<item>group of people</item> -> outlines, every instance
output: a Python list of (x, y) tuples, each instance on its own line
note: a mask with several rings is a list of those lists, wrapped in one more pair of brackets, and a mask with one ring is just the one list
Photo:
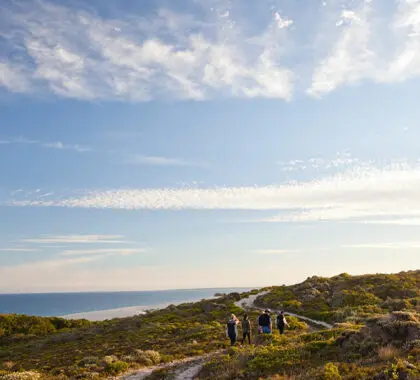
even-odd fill
[[(248, 317), (248, 315), (244, 315), (241, 322), (233, 313), (228, 321), (227, 326), (226, 332), (231, 342), (231, 345), (235, 345), (238, 339), (238, 327), (241, 323), (242, 333), (242, 343), (243, 345), (247, 339), (249, 344), (251, 344), (251, 323)], [(257, 318), (258, 334), (272, 334), (272, 322), (271, 313), (269, 309), (267, 309)], [(280, 334), (283, 334), (285, 328), (288, 324), (283, 311), (281, 311), (276, 318), (276, 325), (278, 330)]]

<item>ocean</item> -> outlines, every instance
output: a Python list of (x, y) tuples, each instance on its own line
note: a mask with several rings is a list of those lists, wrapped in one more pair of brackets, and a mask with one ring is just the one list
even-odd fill
[(114, 292), (92, 292), (70, 293), (44, 293), (22, 294), (0, 294), (0, 314), (11, 313), (39, 316), (61, 316), (67, 318), (86, 318), (92, 320), (102, 320), (111, 318), (132, 316), (143, 312), (148, 309), (153, 309), (165, 307), (171, 304), (179, 304), (185, 302), (191, 302), (214, 297), (215, 293), (243, 292), (250, 288), (214, 288), (209, 289), (168, 290), (158, 291), (136, 291)]

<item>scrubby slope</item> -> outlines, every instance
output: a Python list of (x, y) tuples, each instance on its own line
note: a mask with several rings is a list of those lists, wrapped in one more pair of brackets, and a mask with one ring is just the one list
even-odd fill
[[(154, 364), (161, 361), (166, 361), (210, 352), (227, 346), (224, 331), (224, 321), (230, 312), (240, 312), (233, 302), (241, 297), (238, 293), (215, 300), (209, 300), (175, 306), (136, 317), (116, 319), (92, 324), (79, 328), (69, 328), (62, 332), (29, 328), (25, 330), (13, 329), (14, 333), (0, 339), (0, 377), (6, 373), (22, 370), (37, 370), (54, 378), (90, 378), (94, 376), (104, 376), (114, 375), (130, 368)], [(32, 321), (32, 317), (20, 316), (3, 317), (18, 320), (24, 324)], [(38, 326), (48, 325), (51, 319), (38, 317)], [(154, 355), (155, 350), (160, 353)], [(73, 325), (80, 322), (74, 321)]]
[(365, 325), (338, 324), (334, 329), (310, 333), (290, 334), (286, 336), (274, 335), (272, 342), (268, 346), (250, 347), (242, 347), (231, 349), (227, 354), (221, 355), (206, 365), (202, 371), (199, 378), (203, 380), (218, 379), (308, 379), (315, 380), (338, 379), (357, 380), (373, 379), (377, 380), (398, 379), (420, 379), (420, 373), (418, 369), (420, 364), (420, 315), (415, 313), (401, 312), (394, 312), (391, 314), (368, 320)]
[(329, 322), (341, 322), (347, 320), (357, 321), (376, 313), (382, 313), (401, 310), (409, 310), (413, 311), (420, 310), (420, 270), (416, 271), (402, 272), (398, 274), (385, 274), (354, 276), (343, 274), (330, 278), (314, 276), (299, 284), (288, 286), (273, 287), (267, 294), (257, 298), (256, 302), (259, 306), (286, 310), (307, 316), (312, 318)]
[[(231, 312), (242, 315), (243, 311), (235, 305), (236, 301), (258, 291), (240, 294), (235, 293), (215, 299), (175, 306), (134, 317), (94, 323), (84, 321), (64, 322), (60, 319), (7, 316), (0, 318), (0, 379), (23, 379), (25, 371), (30, 371), (26, 378), (31, 379), (38, 373), (41, 379), (89, 379), (109, 377), (131, 369), (221, 350), (226, 351), (205, 365), (199, 376), (203, 379), (282, 379), (288, 376), (298, 379), (419, 379), (420, 351), (419, 322), (420, 270), (392, 275), (370, 275), (353, 277), (345, 274), (330, 278), (312, 277), (298, 285), (268, 288), (268, 293), (257, 298), (258, 305), (276, 309), (280, 308), (316, 319), (323, 319), (335, 324), (333, 329), (314, 331), (296, 319), (287, 317), (291, 326), (282, 337), (276, 331), (270, 342), (263, 340), (259, 346), (229, 348), (225, 335), (225, 322)], [(167, 378), (164, 371), (153, 375), (154, 380)], [(250, 321), (255, 321), (258, 311), (250, 312)]]

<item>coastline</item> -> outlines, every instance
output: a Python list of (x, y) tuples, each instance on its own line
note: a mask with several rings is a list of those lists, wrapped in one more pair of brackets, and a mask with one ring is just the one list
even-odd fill
[(153, 291), (123, 292), (96, 292), (74, 293), (51, 293), (0, 295), (0, 314), (21, 314), (30, 316), (51, 317), (60, 317), (68, 319), (87, 319), (91, 321), (100, 321), (108, 319), (129, 317), (143, 313), (147, 310), (163, 309), (171, 304), (176, 305), (214, 298), (216, 293), (228, 293), (236, 291), (246, 291), (250, 288), (209, 288), (205, 289), (196, 289)]
[(150, 306), (134, 306), (112, 309), (83, 312), (64, 315), (60, 316), (61, 318), (70, 319), (86, 319), (90, 321), (103, 321), (109, 319), (130, 317), (141, 314), (145, 314), (146, 310), (151, 310), (162, 309), (172, 304), (175, 305), (180, 304), (186, 302), (195, 302), (193, 301), (185, 301), (183, 302), (170, 302), (162, 304)]

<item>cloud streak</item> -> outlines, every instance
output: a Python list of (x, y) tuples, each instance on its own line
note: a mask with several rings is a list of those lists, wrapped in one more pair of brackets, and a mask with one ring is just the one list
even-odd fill
[(58, 150), (69, 150), (79, 152), (81, 153), (93, 150), (89, 147), (76, 144), (65, 144), (59, 141), (53, 142), (45, 142), (21, 137), (19, 138), (0, 140), (0, 144), (7, 145), (17, 145), (21, 144), (26, 145), (34, 145), (43, 148)]
[(129, 164), (138, 165), (162, 166), (197, 166), (197, 164), (181, 159), (177, 158), (173, 158), (161, 156), (145, 156), (136, 154), (132, 154), (127, 157), (127, 161)]
[(141, 253), (145, 251), (144, 249), (134, 248), (136, 249), (128, 249), (124, 248), (120, 249), (109, 249), (106, 248), (102, 249), (84, 249), (74, 250), (76, 249), (69, 250), (65, 250), (61, 252), (60, 251), (60, 256), (69, 256), (92, 255), (113, 254), (120, 255), (129, 255), (137, 253)]
[(77, 235), (67, 235), (45, 236), (38, 238), (25, 239), (22, 241), (26, 243), (47, 244), (58, 244), (62, 243), (73, 244), (77, 244), (81, 243), (86, 244), (116, 244), (125, 243), (124, 237), (121, 235), (106, 235), (84, 234)]
[(117, 209), (144, 210), (183, 210), (187, 209), (204, 210), (270, 210), (280, 212), (276, 215), (255, 220), (255, 222), (296, 222), (345, 221), (361, 222), (390, 219), (396, 220), (420, 219), (420, 165), (400, 162), (383, 167), (360, 165), (346, 171), (315, 180), (286, 183), (280, 185), (243, 187), (184, 188), (128, 189), (118, 189), (102, 191), (91, 191), (84, 195), (64, 198), (11, 200), (6, 203), (10, 206), (23, 207), (33, 206), (50, 207)]
[(393, 242), (373, 243), (359, 244), (343, 245), (342, 248), (359, 249), (378, 249), (382, 250), (387, 249), (397, 250), (406, 249), (420, 249), (420, 242), (409, 242), (403, 241), (401, 242)]

